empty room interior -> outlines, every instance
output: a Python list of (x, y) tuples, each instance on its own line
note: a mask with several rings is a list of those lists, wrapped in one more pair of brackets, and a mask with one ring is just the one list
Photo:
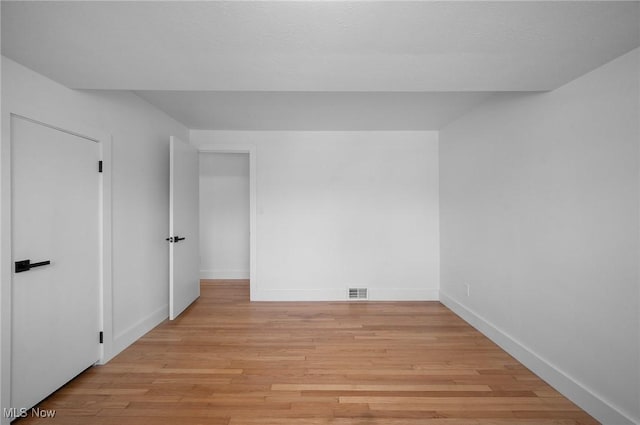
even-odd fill
[(182, 425), (640, 425), (640, 1), (5, 1), (1, 1), (0, 300), (0, 424)]

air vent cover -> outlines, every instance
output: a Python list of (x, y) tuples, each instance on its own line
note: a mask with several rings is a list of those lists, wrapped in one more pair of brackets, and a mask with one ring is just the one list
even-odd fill
[(348, 299), (351, 300), (367, 300), (368, 298), (368, 289), (366, 288), (349, 288), (348, 291)]

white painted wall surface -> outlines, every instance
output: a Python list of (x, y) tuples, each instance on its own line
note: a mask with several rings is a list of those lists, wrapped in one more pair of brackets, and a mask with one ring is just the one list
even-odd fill
[(439, 270), (438, 263), (438, 135), (434, 132), (253, 132), (231, 131), (191, 131), (191, 142), (199, 146), (218, 144), (255, 146), (257, 199), (256, 277), (252, 283), (252, 293), (255, 300), (345, 300), (348, 286), (369, 287), (371, 299), (384, 300), (436, 299), (438, 295)]
[(511, 350), (518, 358), (606, 424), (640, 423), (639, 280), (638, 272), (639, 244), (639, 49), (635, 50), (552, 92), (513, 96), (488, 102), (441, 130), (440, 169), (442, 300)]
[[(7, 119), (9, 111), (30, 110), (53, 121), (76, 122), (82, 127), (89, 127), (112, 135), (113, 142), (112, 161), (113, 295), (113, 355), (124, 348), (168, 316), (168, 250), (166, 240), (168, 229), (168, 146), (169, 134), (189, 140), (186, 128), (135, 95), (127, 92), (73, 91), (2, 56), (2, 152), (7, 152), (6, 147), (10, 142)], [(5, 360), (8, 346), (4, 341), (8, 334), (8, 318), (2, 308), (2, 376), (6, 376), (8, 365)], [(4, 306), (10, 280), (10, 270), (2, 270), (2, 283), (0, 297)], [(10, 231), (2, 220), (3, 256)], [(7, 386), (3, 377), (2, 402), (5, 408)], [(8, 165), (8, 158), (2, 157), (2, 166)], [(6, 179), (8, 175), (3, 168), (2, 179)]]
[(249, 155), (240, 153), (200, 153), (200, 277), (206, 279), (249, 279)]

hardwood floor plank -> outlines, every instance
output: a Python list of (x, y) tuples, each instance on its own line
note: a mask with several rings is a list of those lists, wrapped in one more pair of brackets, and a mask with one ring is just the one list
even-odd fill
[(273, 384), (270, 388), (274, 391), (343, 391), (384, 391), (395, 392), (418, 391), (490, 391), (489, 387), (485, 385), (395, 385), (391, 384), (387, 385), (361, 384)]

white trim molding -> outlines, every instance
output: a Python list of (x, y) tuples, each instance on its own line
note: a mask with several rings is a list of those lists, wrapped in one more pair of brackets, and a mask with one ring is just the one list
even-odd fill
[(107, 353), (107, 361), (125, 349), (168, 318), (169, 310), (169, 305), (168, 304), (159, 308), (149, 315), (123, 331), (113, 336), (112, 343), (112, 350)]
[(440, 302), (495, 343), (500, 347), (565, 396), (599, 421), (607, 425), (632, 425), (640, 423), (638, 419), (633, 419), (612, 404), (596, 394), (577, 380), (566, 373), (502, 330), (497, 327), (480, 315), (457, 301), (449, 295), (440, 290)]
[(257, 250), (256, 245), (256, 223), (257, 219), (256, 188), (256, 147), (252, 144), (233, 144), (207, 143), (197, 146), (199, 152), (206, 153), (247, 153), (249, 156), (249, 206), (250, 224), (249, 228), (250, 236), (249, 268), (250, 290), (250, 300), (253, 301), (257, 300), (258, 284), (256, 273), (256, 254)]
[[(316, 302), (321, 301), (353, 301), (347, 299), (347, 288), (328, 289), (320, 290), (310, 289), (306, 290), (302, 289), (260, 290), (255, 293), (251, 301), (312, 301)], [(438, 301), (438, 289), (427, 289), (421, 290), (410, 288), (368, 288), (368, 301)], [(358, 287), (366, 287), (366, 285), (358, 285)]]

